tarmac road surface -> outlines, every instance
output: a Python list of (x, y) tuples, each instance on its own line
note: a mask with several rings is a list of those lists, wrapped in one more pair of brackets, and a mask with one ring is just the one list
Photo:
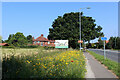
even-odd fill
[[(105, 50), (106, 56), (108, 58), (112, 60), (120, 63), (120, 52), (119, 51), (109, 50)], [(94, 52), (97, 54), (104, 55), (104, 50), (100, 49), (87, 49)]]

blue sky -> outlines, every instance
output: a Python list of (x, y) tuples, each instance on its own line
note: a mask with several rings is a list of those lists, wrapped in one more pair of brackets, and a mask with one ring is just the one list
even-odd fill
[[(105, 36), (109, 39), (110, 36), (117, 36), (118, 34), (118, 3), (116, 2), (3, 2), (2, 5), (2, 32), (3, 40), (5, 40), (8, 38), (9, 34), (15, 34), (16, 32), (20, 32), (24, 33), (25, 36), (29, 35), (29, 34), (35, 37), (36, 38), (40, 36), (43, 33), (46, 38), (49, 33), (49, 28), (51, 28), (52, 22), (59, 16), (63, 16), (63, 14), (73, 12), (78, 12), (79, 10), (79, 8), (90, 7), (92, 8), (89, 10), (85, 10), (87, 9), (81, 10), (83, 11), (85, 16), (89, 16), (96, 20), (96, 24), (101, 26), (103, 29), (102, 31), (104, 32)], [(95, 43), (98, 40), (94, 40)]]

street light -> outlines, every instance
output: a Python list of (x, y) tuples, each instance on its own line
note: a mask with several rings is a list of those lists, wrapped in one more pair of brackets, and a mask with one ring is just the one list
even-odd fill
[[(80, 26), (79, 24), (80, 27), (80, 42), (81, 40), (81, 12), (80, 11), (79, 16)], [(80, 10), (83, 9), (90, 9), (90, 7), (85, 7), (87, 8), (80, 8)], [(80, 52), (81, 50), (81, 42), (80, 44)]]

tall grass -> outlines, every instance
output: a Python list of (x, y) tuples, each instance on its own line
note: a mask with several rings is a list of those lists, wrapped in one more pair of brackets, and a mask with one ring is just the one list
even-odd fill
[[(85, 67), (85, 58), (83, 54), (76, 50), (53, 50), (52, 52), (44, 50), (45, 49), (38, 48), (40, 49), (35, 49), (27, 51), (26, 48), (24, 51), (23, 49), (19, 51), (26, 53), (27, 54), (32, 53), (31, 55), (27, 55), (23, 56), (24, 55), (18, 56), (13, 56), (17, 54), (17, 50), (14, 51), (16, 52), (15, 54), (10, 56), (9, 58), (4, 56), (3, 59), (2, 65), (3, 67), (3, 78), (84, 78), (86, 70)], [(5, 55), (5, 50), (4, 53)]]

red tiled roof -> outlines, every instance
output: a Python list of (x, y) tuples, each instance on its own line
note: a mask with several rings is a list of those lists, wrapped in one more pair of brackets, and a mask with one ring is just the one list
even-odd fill
[(41, 36), (37, 38), (32, 41), (48, 41), (48, 39), (44, 38), (46, 37)]
[(4, 46), (9, 44), (8, 43), (0, 43), (0, 46)]
[(43, 37), (43, 34), (40, 34), (42, 35), (37, 38), (35, 40), (33, 36), (33, 41), (44, 41), (49, 42), (47, 41), (51, 42), (55, 42), (55, 40), (48, 40), (48, 38)]

